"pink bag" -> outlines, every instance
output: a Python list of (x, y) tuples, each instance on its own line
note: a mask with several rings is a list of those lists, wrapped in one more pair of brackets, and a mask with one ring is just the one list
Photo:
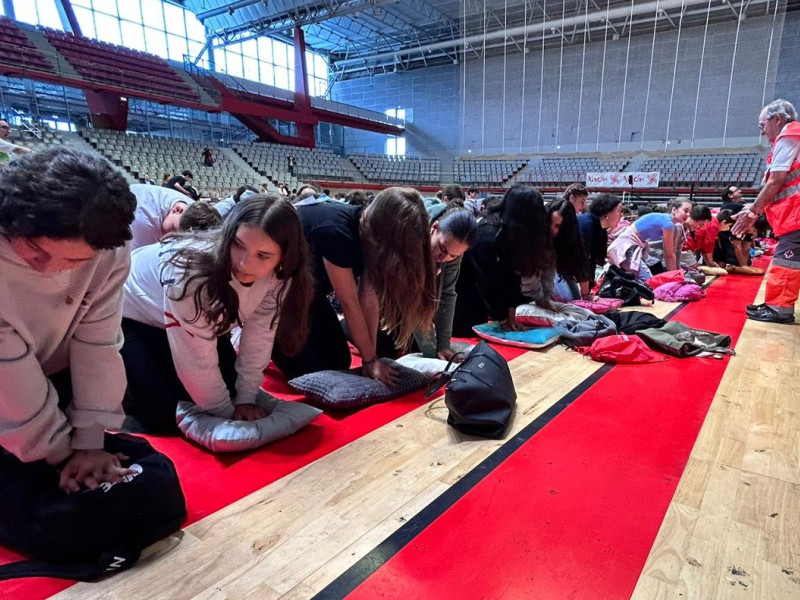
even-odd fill
[(704, 290), (698, 285), (694, 283), (684, 282), (670, 282), (657, 287), (654, 291), (655, 299), (668, 302), (684, 302), (693, 301), (705, 298), (706, 294)]
[(611, 310), (617, 310), (622, 307), (623, 301), (619, 299), (603, 298), (599, 298), (593, 301), (589, 300), (574, 300), (569, 303), (591, 311), (596, 314), (604, 314)]

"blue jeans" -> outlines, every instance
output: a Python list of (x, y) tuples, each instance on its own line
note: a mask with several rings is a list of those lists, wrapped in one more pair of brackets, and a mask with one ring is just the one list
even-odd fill
[(568, 302), (581, 299), (580, 289), (576, 281), (571, 278), (565, 278), (560, 274), (556, 273), (553, 295), (553, 299), (560, 302)]

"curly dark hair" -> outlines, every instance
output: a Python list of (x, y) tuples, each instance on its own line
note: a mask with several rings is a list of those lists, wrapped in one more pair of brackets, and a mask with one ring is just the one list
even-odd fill
[(586, 266), (588, 258), (583, 243), (574, 206), (568, 199), (561, 199), (551, 202), (546, 208), (549, 223), (554, 213), (560, 214), (563, 220), (558, 233), (553, 239), (553, 245), (555, 250), (557, 271), (563, 276), (579, 279), (585, 276)]
[(83, 239), (91, 247), (98, 250), (120, 247), (132, 238), (130, 226), (134, 218), (136, 199), (124, 178), (104, 159), (98, 156), (65, 148), (56, 148), (25, 154), (5, 168), (0, 175), (0, 231), (10, 237), (47, 237), (55, 239)]

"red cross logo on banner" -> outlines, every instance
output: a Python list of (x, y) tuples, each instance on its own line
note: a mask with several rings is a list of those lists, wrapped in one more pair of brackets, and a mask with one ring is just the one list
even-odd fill
[(657, 174), (652, 173), (648, 175), (648, 184), (655, 185), (656, 185), (657, 181)]
[(612, 185), (615, 185), (620, 183), (621, 181), (621, 176), (619, 175), (613, 174), (611, 178), (611, 181)]

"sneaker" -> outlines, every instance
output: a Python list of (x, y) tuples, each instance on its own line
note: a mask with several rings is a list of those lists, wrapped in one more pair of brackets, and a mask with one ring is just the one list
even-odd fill
[(754, 320), (765, 322), (770, 322), (784, 324), (788, 324), (796, 322), (793, 314), (789, 315), (784, 315), (778, 312), (774, 309), (765, 305), (761, 305), (747, 311), (747, 318)]

